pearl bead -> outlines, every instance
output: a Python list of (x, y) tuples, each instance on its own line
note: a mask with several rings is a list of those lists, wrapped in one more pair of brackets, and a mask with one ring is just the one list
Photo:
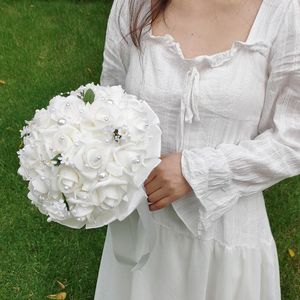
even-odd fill
[(70, 188), (68, 186), (64, 186), (64, 189), (67, 190)]
[(102, 172), (97, 175), (101, 178), (105, 178), (107, 174), (104, 172)]
[(113, 100), (111, 99), (109, 99), (108, 98), (107, 103), (112, 104), (113, 102)]
[(98, 155), (97, 158), (97, 160), (101, 160), (102, 156), (100, 155)]
[(140, 159), (138, 158), (136, 158), (131, 161), (135, 164), (136, 164), (140, 163)]
[(64, 118), (60, 118), (62, 119), (59, 119), (57, 123), (58, 123), (58, 125), (62, 126), (63, 125), (67, 122), (66, 121)]
[(101, 172), (99, 173), (98, 174), (98, 181), (100, 181), (107, 177), (107, 173), (105, 172)]
[(70, 105), (69, 101), (68, 103), (67, 101), (66, 106), (69, 107)]
[(64, 140), (64, 136), (60, 136), (59, 140), (60, 138), (60, 140)]

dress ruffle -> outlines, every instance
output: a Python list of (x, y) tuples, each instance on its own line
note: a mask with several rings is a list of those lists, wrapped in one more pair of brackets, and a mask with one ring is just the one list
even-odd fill
[(255, 300), (280, 299), (280, 290), (277, 251), (274, 240), (254, 247), (246, 245), (232, 246), (226, 245), (214, 239), (207, 240), (198, 239), (177, 233), (161, 225), (156, 224), (158, 240), (149, 260), (149, 264), (144, 267), (143, 272), (137, 271), (132, 273), (125, 267), (117, 263), (112, 255), (111, 242), (111, 236), (108, 230), (102, 256), (102, 262), (99, 273), (100, 279), (97, 286), (95, 299), (102, 300), (124, 299), (129, 300), (155, 300), (159, 299), (168, 300), (194, 300), (198, 299), (213, 300)]
[(258, 52), (264, 56), (267, 56), (271, 47), (271, 45), (262, 40), (258, 40), (253, 42), (234, 41), (229, 49), (224, 51), (209, 55), (199, 55), (192, 58), (185, 58), (182, 51), (180, 44), (173, 36), (167, 33), (166, 34), (157, 36), (152, 34), (152, 29), (149, 25), (147, 28), (148, 30), (145, 35), (145, 39), (146, 38), (162, 43), (171, 51), (177, 55), (184, 61), (199, 63), (203, 63), (213, 68), (220, 66), (232, 60), (238, 52), (242, 49), (250, 51), (254, 51)]

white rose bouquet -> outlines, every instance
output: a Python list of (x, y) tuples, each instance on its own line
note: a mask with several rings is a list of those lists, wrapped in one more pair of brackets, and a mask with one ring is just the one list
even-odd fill
[(123, 220), (146, 198), (143, 183), (153, 168), (160, 163), (161, 139), (161, 130), (159, 126), (159, 119), (146, 102), (138, 99), (135, 95), (127, 94), (120, 85), (116, 86), (101, 86), (90, 83), (64, 95), (58, 95), (51, 99), (46, 109), (37, 109), (31, 121), (25, 121), (26, 125), (21, 131), (22, 145), (17, 152), (20, 163), (18, 173), (25, 180), (29, 181), (29, 192), (27, 196), (40, 212), (48, 216), (48, 222), (53, 221), (74, 228), (92, 228), (104, 226), (115, 220)]

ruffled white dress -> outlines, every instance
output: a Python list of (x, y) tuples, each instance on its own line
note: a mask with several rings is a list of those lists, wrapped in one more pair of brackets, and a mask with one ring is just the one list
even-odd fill
[[(281, 300), (279, 269), (276, 245), (271, 232), (262, 191), (284, 179), (300, 174), (300, 0), (263, 0), (246, 42), (237, 41), (226, 51), (211, 55), (202, 55), (189, 59), (184, 57), (179, 44), (171, 35), (153, 36), (150, 27), (144, 29), (141, 56), (128, 37), (128, 45), (123, 41), (119, 31), (117, 17), (121, 10), (121, 30), (126, 35), (129, 23), (126, 0), (114, 0), (107, 25), (103, 65), (100, 81), (102, 85), (122, 85), (128, 93), (136, 94), (140, 98), (146, 100), (160, 118), (162, 133), (162, 153), (182, 152), (181, 166), (183, 175), (194, 190), (165, 208), (150, 213), (155, 221), (158, 240), (144, 269), (132, 272), (125, 266), (117, 263), (112, 251), (110, 224), (108, 225), (94, 300)], [(150, 7), (150, 0), (144, 2), (145, 13)], [(135, 212), (128, 218), (139, 218)]]

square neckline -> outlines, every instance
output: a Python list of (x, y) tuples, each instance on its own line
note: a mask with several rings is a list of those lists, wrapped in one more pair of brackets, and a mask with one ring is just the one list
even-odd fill
[[(233, 40), (231, 47), (223, 51), (216, 52), (211, 54), (202, 54), (198, 55), (188, 58), (184, 56), (180, 42), (175, 39), (173, 35), (166, 33), (162, 35), (153, 35), (151, 22), (146, 26), (148, 27), (147, 36), (151, 39), (158, 40), (168, 42), (170, 45), (175, 47), (176, 52), (183, 61), (196, 61), (204, 59), (213, 59), (226, 58), (231, 55), (232, 51), (236, 48), (238, 44), (247, 45), (252, 44), (259, 25), (261, 19), (264, 14), (264, 10), (267, 2), (267, 0), (262, 0), (249, 32), (247, 37), (245, 41), (237, 40)], [(149, 11), (152, 7), (151, 6), (151, 0), (147, 0), (147, 7)]]

